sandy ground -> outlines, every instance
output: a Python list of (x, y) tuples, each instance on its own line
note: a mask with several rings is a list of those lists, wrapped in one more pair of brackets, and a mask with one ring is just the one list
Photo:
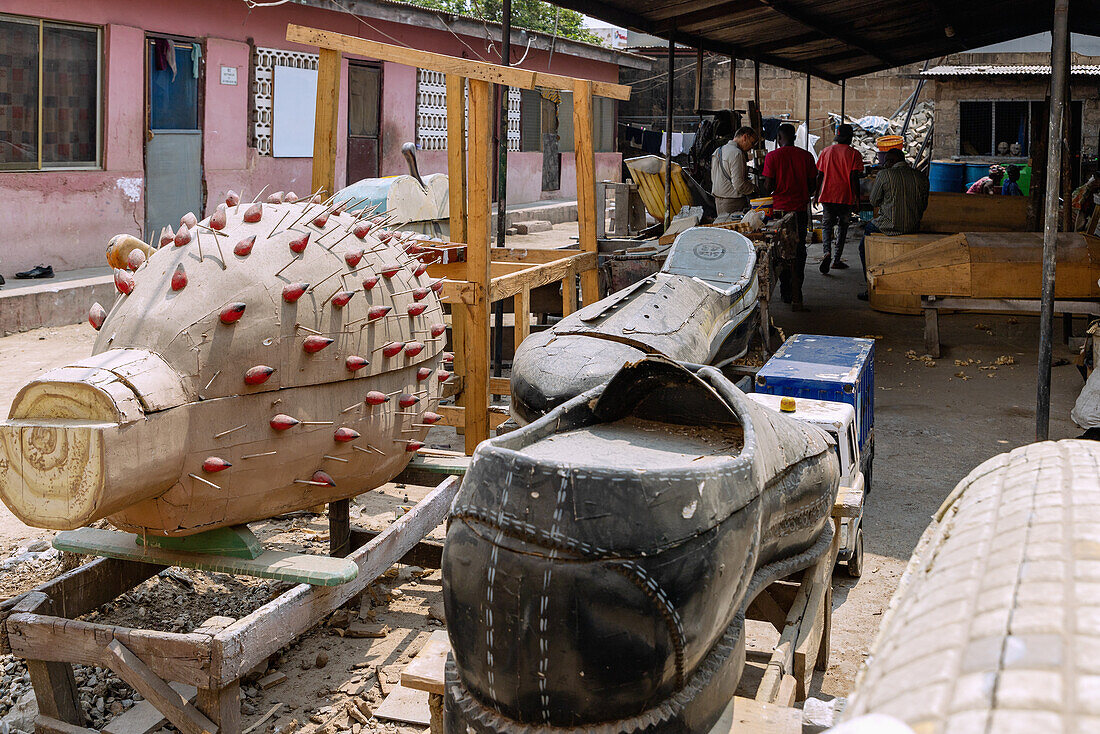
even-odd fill
[[(876, 337), (876, 455), (873, 491), (867, 502), (865, 518), (866, 558), (864, 575), (857, 582), (838, 573), (835, 578), (832, 641), (828, 672), (816, 674), (812, 691), (823, 697), (849, 695), (859, 667), (873, 641), (882, 614), (923, 529), (949, 490), (982, 460), (1033, 440), (1037, 322), (1034, 318), (958, 314), (940, 317), (943, 359), (922, 361), (922, 318), (879, 314), (854, 297), (859, 290), (858, 257), (852, 244), (848, 261), (856, 267), (823, 277), (816, 269), (819, 246), (812, 247), (804, 291), (810, 313), (794, 313), (776, 300), (772, 319), (787, 333), (818, 333)], [(322, 628), (293, 643), (271, 664), (291, 679), (265, 692), (249, 682), (245, 721), (248, 725), (277, 702), (288, 704), (267, 725), (295, 720), (309, 729), (335, 716), (334, 728), (373, 731), (376, 723), (361, 726), (342, 711), (349, 701), (370, 709), (434, 628), (428, 611), (442, 606), (438, 571), (423, 578), (406, 575), (381, 582), (362, 613), (390, 628), (385, 638), (351, 640), (340, 637), (339, 626)], [(95, 332), (85, 324), (39, 330), (0, 338), (0, 411), (4, 416), (19, 386), (32, 376), (90, 350)], [(170, 579), (154, 597), (139, 596), (104, 613), (107, 619), (137, 608), (176, 610), (207, 591), (215, 599), (235, 599), (229, 610), (235, 615), (248, 612), (239, 606), (242, 599), (262, 603), (273, 588), (248, 596), (230, 577), (199, 580), (197, 592), (194, 572), (185, 572), (191, 583)], [(1051, 438), (1077, 435), (1068, 413), (1084, 381), (1072, 365), (1053, 368)], [(407, 491), (413, 501), (421, 490), (389, 486), (357, 499), (358, 522), (384, 526)], [(51, 533), (24, 526), (0, 505), (0, 558)], [(282, 520), (283, 529), (320, 553), (326, 526), (323, 515)], [(510, 238), (510, 245), (551, 246), (576, 233), (576, 224), (556, 226), (553, 232)], [(42, 563), (37, 571), (18, 578), (6, 571), (0, 599), (56, 571), (56, 563)], [(171, 614), (161, 623), (186, 629), (213, 608), (201, 605), (201, 615)], [(453, 430), (434, 430), (428, 443), (439, 447), (456, 445)], [(1071, 359), (1071, 352), (1056, 338), (1056, 358)], [(325, 669), (315, 666), (320, 652), (330, 657)], [(1015, 364), (985, 368), (1009, 356)]]

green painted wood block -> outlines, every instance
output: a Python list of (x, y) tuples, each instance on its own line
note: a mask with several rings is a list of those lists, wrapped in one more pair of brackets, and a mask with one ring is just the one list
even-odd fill
[(253, 532), (245, 525), (223, 527), (184, 537), (145, 536), (136, 535), (138, 545), (154, 546), (168, 550), (230, 556), (256, 560), (264, 551), (263, 546)]

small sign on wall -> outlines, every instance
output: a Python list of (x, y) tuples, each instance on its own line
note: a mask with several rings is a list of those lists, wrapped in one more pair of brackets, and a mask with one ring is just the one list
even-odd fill
[(235, 86), (238, 84), (237, 77), (237, 68), (229, 66), (220, 66), (220, 83), (223, 85), (230, 85)]

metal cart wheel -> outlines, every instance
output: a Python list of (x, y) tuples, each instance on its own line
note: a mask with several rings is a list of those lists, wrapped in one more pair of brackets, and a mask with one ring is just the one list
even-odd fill
[(862, 524), (861, 522), (856, 532), (856, 536), (853, 545), (853, 552), (846, 565), (847, 574), (853, 578), (858, 578), (862, 575), (864, 555), (864, 545)]

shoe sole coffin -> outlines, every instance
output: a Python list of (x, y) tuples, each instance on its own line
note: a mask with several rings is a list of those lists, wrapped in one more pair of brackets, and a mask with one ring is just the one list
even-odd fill
[[(703, 381), (692, 377), (651, 389), (630, 413), (608, 421), (594, 416), (611, 387), (588, 392), (525, 428), (479, 447), (453, 508), (443, 559), (444, 596), (457, 678), (470, 697), (513, 727), (614, 727), (652, 719), (659, 731), (698, 730), (684, 722), (717, 719), (739, 677), (741, 664), (691, 710), (671, 704), (725, 638), (739, 640), (741, 619), (759, 569), (806, 552), (821, 537), (838, 484), (838, 466), (824, 432), (751, 404), (715, 370), (705, 370), (730, 393), (726, 403)], [(635, 398), (647, 388), (636, 385), (614, 399)], [(687, 372), (666, 362), (665, 372)]]

